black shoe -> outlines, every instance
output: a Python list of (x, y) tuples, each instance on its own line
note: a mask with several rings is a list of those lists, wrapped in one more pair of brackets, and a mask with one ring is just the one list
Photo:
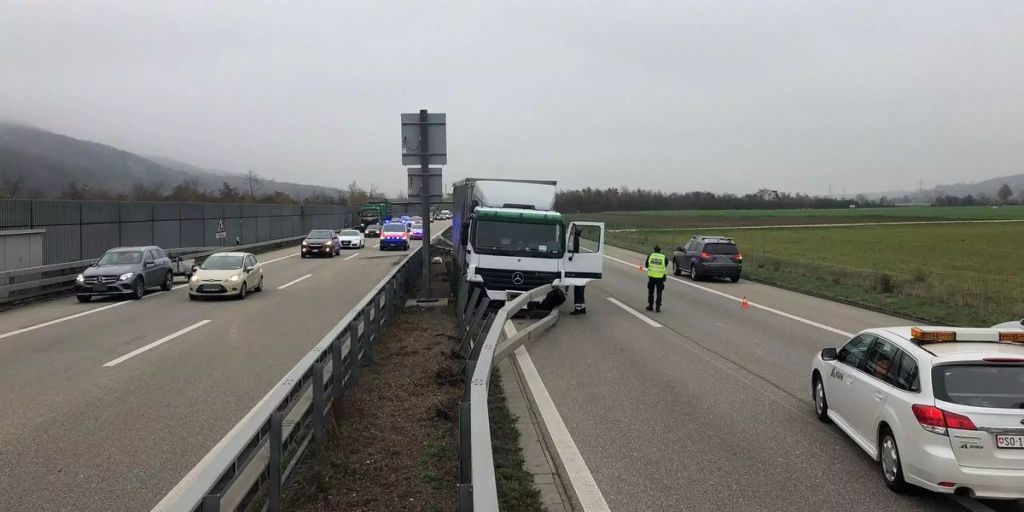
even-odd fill
[(657, 306), (655, 310), (655, 312), (656, 312), (660, 313), (661, 311), (661, 307), (659, 306)]
[(586, 308), (583, 308), (579, 309), (575, 309), (569, 313), (570, 316), (581, 315), (585, 315), (586, 313)]
[(646, 310), (647, 311), (653, 311), (653, 307), (649, 305), (645, 308)]

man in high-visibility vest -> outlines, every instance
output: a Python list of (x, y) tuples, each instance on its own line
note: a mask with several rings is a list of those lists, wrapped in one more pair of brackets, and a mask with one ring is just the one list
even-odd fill
[(648, 281), (648, 304), (645, 310), (661, 312), (662, 298), (667, 272), (667, 256), (661, 252), (660, 246), (655, 245), (654, 250), (647, 258), (645, 265), (647, 269)]

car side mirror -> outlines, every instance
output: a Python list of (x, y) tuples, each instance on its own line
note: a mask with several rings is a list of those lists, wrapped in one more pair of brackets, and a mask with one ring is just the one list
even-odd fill
[(685, 252), (685, 249), (682, 247), (677, 247), (677, 251), (680, 252)]
[(833, 361), (838, 359), (838, 354), (836, 348), (824, 348), (821, 352), (821, 357), (823, 361)]
[(147, 261), (145, 262), (144, 263), (144, 268), (149, 268), (155, 266), (155, 262), (151, 261)]
[(251, 266), (249, 267), (244, 268), (244, 272), (249, 273), (251, 272), (256, 268)]

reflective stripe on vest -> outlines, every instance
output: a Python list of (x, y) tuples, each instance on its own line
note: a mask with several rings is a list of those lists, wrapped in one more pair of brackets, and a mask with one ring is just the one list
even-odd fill
[(658, 253), (653, 253), (649, 256), (647, 276), (654, 278), (662, 278), (666, 277), (667, 264), (665, 255)]

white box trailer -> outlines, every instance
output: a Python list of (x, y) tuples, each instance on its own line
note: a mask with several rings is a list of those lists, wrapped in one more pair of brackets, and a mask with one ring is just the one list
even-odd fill
[(453, 197), (453, 239), (457, 271), (465, 283), (483, 288), (491, 300), (503, 301), (544, 284), (554, 284), (558, 286), (583, 285), (592, 280), (602, 278), (604, 223), (582, 222), (568, 222), (554, 207), (557, 183), (553, 181), (482, 179), (471, 178), (455, 183)]

